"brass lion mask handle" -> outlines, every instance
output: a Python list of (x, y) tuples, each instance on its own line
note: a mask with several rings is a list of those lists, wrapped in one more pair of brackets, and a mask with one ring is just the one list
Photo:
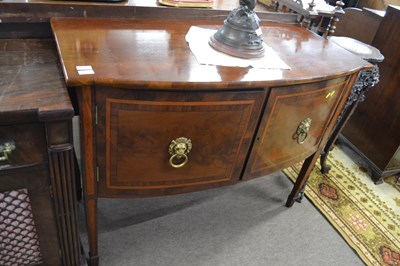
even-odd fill
[(293, 137), (296, 139), (298, 144), (303, 144), (307, 138), (308, 137), (308, 133), (310, 129), (312, 121), (312, 119), (310, 118), (306, 118), (301, 122), (296, 131), (296, 132)]
[(12, 151), (16, 149), (16, 147), (13, 141), (11, 142), (6, 142), (2, 144), (0, 144), (0, 161), (7, 161), (9, 157), (9, 156), (12, 152)]
[(169, 146), (169, 152), (171, 156), (169, 160), (169, 163), (171, 167), (176, 168), (180, 168), (184, 166), (188, 161), (188, 158), (187, 154), (191, 151), (192, 147), (192, 145), (191, 140), (185, 137), (179, 137), (178, 139), (172, 140)]

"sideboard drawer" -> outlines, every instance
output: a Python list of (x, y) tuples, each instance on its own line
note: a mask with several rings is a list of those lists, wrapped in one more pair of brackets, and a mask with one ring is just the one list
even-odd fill
[[(98, 113), (97, 140), (97, 156), (99, 175), (98, 193), (102, 195), (154, 195), (162, 193), (169, 194), (189, 191), (194, 187), (198, 190), (235, 182), (239, 180), (256, 126), (265, 92), (261, 90), (231, 93), (225, 92), (198, 93), (194, 92), (149, 92), (143, 93), (135, 91), (100, 88), (96, 88), (96, 98)], [(170, 152), (170, 145), (172, 141), (182, 137), (191, 140), (191, 150), (187, 155), (187, 163), (180, 168), (180, 164), (185, 163), (186, 155), (179, 158)]]
[(301, 161), (315, 152), (318, 148), (333, 114), (341, 98), (348, 81), (345, 77), (316, 83), (272, 88), (269, 96), (268, 101), (255, 141), (244, 176), (244, 179), (255, 177), (273, 172), (282, 169)]
[[(41, 124), (32, 123), (32, 124), (15, 125), (7, 126), (0, 126), (0, 146), (2, 146), (0, 153), (1, 160), (0, 161), (0, 169), (7, 169), (36, 164), (45, 163), (47, 159), (45, 139), (43, 136), (45, 136), (43, 125)], [(10, 152), (5, 152), (3, 147), (10, 143), (13, 147)]]

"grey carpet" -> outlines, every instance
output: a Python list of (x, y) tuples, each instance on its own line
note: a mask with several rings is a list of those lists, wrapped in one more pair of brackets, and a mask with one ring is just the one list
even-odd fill
[[(354, 252), (311, 203), (306, 199), (290, 208), (284, 206), (287, 197), (293, 185), (281, 172), (268, 176), (227, 187), (192, 193), (173, 196), (131, 200), (99, 199), (99, 246), (100, 262), (102, 266), (126, 265), (149, 266), (220, 266), (305, 265), (309, 266), (338, 265), (354, 266), (364, 264)], [(81, 226), (83, 243), (87, 245), (83, 226)], [(81, 207), (81, 224), (83, 220)]]

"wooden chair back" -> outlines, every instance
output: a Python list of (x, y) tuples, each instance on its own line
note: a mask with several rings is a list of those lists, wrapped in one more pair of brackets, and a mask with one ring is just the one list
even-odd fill
[(379, 14), (370, 10), (365, 9), (351, 8), (345, 8), (345, 14), (341, 17), (340, 21), (337, 25), (334, 34), (336, 36), (341, 36), (353, 38), (367, 44), (371, 44), (383, 17)]

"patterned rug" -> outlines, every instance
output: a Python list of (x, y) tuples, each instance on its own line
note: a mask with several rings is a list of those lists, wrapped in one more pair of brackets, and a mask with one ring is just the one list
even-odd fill
[[(395, 177), (386, 178), (383, 184), (376, 185), (372, 182), (369, 173), (364, 169), (368, 169), (363, 161), (357, 155), (344, 145), (337, 145), (329, 155), (327, 163), (333, 167), (328, 174), (321, 174), (318, 163), (312, 173), (305, 190), (305, 195), (320, 211), (367, 265), (400, 265), (400, 185)], [(293, 181), (297, 177), (301, 164), (298, 164), (282, 171)]]

